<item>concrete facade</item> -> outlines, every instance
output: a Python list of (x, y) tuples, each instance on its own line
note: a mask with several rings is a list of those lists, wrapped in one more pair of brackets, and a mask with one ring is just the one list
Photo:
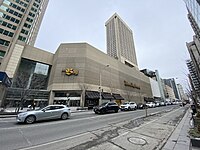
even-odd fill
[[(72, 93), (78, 93), (78, 96), (74, 97), (70, 97), (70, 100), (76, 100), (80, 101), (80, 106), (84, 106), (85, 103), (86, 91), (91, 91), (99, 93), (100, 83), (101, 82), (101, 87), (104, 92), (112, 94), (120, 94), (125, 100), (139, 102), (143, 102), (145, 98), (153, 98), (150, 82), (149, 78), (142, 73), (136, 68), (132, 68), (109, 56), (101, 51), (90, 45), (86, 43), (62, 43), (54, 54), (46, 51), (29, 45), (16, 45), (16, 47), (21, 48), (19, 58), (15, 59), (14, 55), (12, 59), (16, 61), (14, 66), (20, 66), (22, 59), (27, 60), (31, 62), (37, 62), (49, 65), (51, 69), (49, 76), (48, 85), (46, 90), (50, 92), (49, 99), (49, 104), (53, 104), (55, 100), (65, 100), (69, 97), (65, 96), (63, 98), (55, 97), (56, 93), (61, 93), (63, 92), (71, 94)], [(78, 75), (66, 75), (66, 68), (72, 68), (78, 71)], [(17, 73), (19, 67), (15, 67)], [(101, 81), (100, 79), (100, 73), (101, 75)]]
[[(138, 102), (143, 101), (145, 97), (152, 97), (150, 82), (148, 78), (142, 73), (135, 68), (131, 68), (113, 58), (109, 56), (97, 49), (86, 43), (76, 43), (72, 44), (61, 44), (56, 52), (54, 56), (49, 82), (48, 90), (52, 91), (50, 98), (50, 103), (53, 103), (54, 97), (54, 91), (80, 91), (84, 90), (80, 87), (85, 87), (85, 90), (90, 91), (98, 91), (100, 84), (100, 71), (102, 75), (101, 84), (104, 92), (112, 93), (116, 93), (120, 94), (127, 100)], [(76, 76), (66, 76), (66, 74), (61, 72), (67, 68), (72, 68), (78, 70), (79, 74)], [(124, 82), (134, 85), (137, 85), (140, 89), (129, 86), (126, 86)], [(109, 65), (109, 67), (105, 68), (106, 65)]]

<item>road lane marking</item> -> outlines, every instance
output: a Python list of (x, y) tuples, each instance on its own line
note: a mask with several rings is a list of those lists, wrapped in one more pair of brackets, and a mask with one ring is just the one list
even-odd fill
[(56, 143), (68, 140), (74, 138), (76, 138), (80, 136), (85, 136), (83, 135), (89, 134), (89, 132), (85, 132), (85, 133), (80, 134), (65, 138), (53, 141), (41, 144), (29, 147), (20, 149), (17, 150), (25, 150), (34, 149), (40, 147), (45, 146)]
[(23, 138), (27, 141), (27, 142), (31, 147), (32, 144), (28, 138), (26, 137), (21, 129), (18, 129)]

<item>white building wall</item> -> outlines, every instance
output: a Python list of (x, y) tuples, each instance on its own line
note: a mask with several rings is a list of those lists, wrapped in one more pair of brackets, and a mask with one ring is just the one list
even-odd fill
[(150, 83), (152, 91), (153, 96), (156, 97), (161, 97), (161, 94), (159, 89), (159, 85), (157, 81), (152, 79), (153, 78), (148, 78), (150, 79)]

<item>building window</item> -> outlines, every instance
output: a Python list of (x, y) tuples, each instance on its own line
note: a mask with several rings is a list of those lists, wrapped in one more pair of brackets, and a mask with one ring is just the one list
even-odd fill
[(18, 38), (18, 40), (25, 42), (26, 41), (26, 37), (24, 37), (20, 35)]
[(3, 58), (4, 57), (6, 52), (1, 50), (0, 51), (0, 58)]
[(7, 46), (9, 46), (10, 42), (3, 39), (0, 39), (0, 45)]

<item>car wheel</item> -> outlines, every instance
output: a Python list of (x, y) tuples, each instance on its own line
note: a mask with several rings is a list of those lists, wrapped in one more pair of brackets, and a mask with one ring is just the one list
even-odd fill
[(31, 116), (27, 116), (25, 120), (25, 123), (30, 124), (34, 123), (36, 119), (37, 118), (33, 115), (29, 115)]
[(119, 110), (115, 110), (115, 113), (119, 112), (117, 111)]
[(101, 110), (100, 113), (101, 114), (105, 114), (107, 112), (105, 110)]
[(97, 110), (96, 112), (95, 110), (95, 114), (98, 114)]
[(68, 118), (68, 114), (66, 113), (64, 113), (61, 115), (61, 119), (64, 120)]
[(130, 111), (131, 109), (129, 106), (128, 110)]

